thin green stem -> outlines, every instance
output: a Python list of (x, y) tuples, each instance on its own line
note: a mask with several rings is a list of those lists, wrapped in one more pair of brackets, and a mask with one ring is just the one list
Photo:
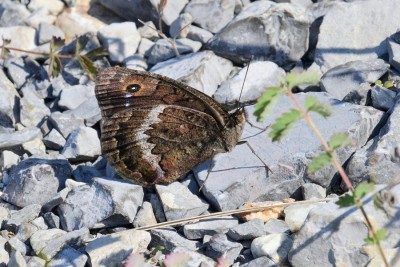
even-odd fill
[(42, 56), (46, 57), (55, 56), (59, 58), (71, 59), (75, 57), (75, 55), (67, 55), (53, 54), (41, 52), (39, 52), (27, 50), (17, 48), (9, 47), (2, 45), (0, 45), (0, 49), (9, 49), (9, 50), (18, 52), (30, 54)]
[[(331, 157), (333, 163), (335, 167), (341, 176), (344, 182), (354, 196), (354, 188), (351, 183), (351, 182), (337, 158), (335, 151), (331, 148), (324, 138), (319, 130), (316, 126), (311, 118), (308, 113), (293, 94), (291, 88), (288, 88), (288, 95), (293, 101), (298, 109), (302, 114), (305, 120), (310, 127), (316, 135), (319, 140), (323, 146), (325, 150)], [(380, 243), (380, 241), (376, 233), (376, 231), (367, 214), (360, 199), (355, 199), (356, 205), (360, 210), (365, 220), (367, 225), (371, 232), (375, 241), (377, 247), (386, 267), (390, 267), (388, 261)]]

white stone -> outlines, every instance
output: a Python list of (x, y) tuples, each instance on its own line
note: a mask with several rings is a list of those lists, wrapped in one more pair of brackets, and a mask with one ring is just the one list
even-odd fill
[[(36, 32), (35, 29), (27, 26), (14, 26), (10, 27), (0, 27), (0, 37), (1, 35), (4, 39), (8, 39), (12, 41), (7, 46), (20, 49), (29, 50), (34, 50), (36, 47), (35, 40), (36, 36)], [(20, 56), (24, 54), (25, 53), (15, 52), (11, 51), (11, 54), (14, 54)]]
[(93, 158), (101, 154), (101, 147), (99, 138), (97, 134), (97, 131), (92, 128), (88, 127), (81, 126), (74, 130), (69, 136), (63, 150), (62, 150), (61, 154), (68, 158), (77, 158), (81, 157), (86, 158)]
[(279, 263), (286, 260), (287, 254), (291, 247), (293, 242), (291, 238), (287, 234), (283, 233), (277, 233), (275, 234), (271, 234), (262, 236), (254, 239), (251, 244), (251, 249), (252, 255), (256, 258), (264, 256), (268, 256), (268, 258), (272, 259), (275, 263)]
[(297, 232), (301, 227), (304, 223), (310, 210), (315, 207), (317, 206), (313, 204), (309, 204), (307, 205), (293, 205), (285, 208), (284, 211), (285, 217), (285, 221), (289, 227), (290, 231), (293, 233)]
[(109, 53), (109, 57), (111, 61), (118, 62), (123, 62), (124, 59), (134, 54), (138, 48), (141, 37), (138, 31), (137, 32), (136, 24), (132, 22), (124, 22), (120, 23), (113, 23), (104, 27), (98, 32), (98, 36)]
[(57, 15), (62, 11), (64, 7), (64, 3), (60, 0), (50, 0), (52, 1), (46, 0), (30, 0), (28, 5), (28, 9), (32, 11), (34, 11), (38, 9), (43, 7), (47, 9), (53, 15)]

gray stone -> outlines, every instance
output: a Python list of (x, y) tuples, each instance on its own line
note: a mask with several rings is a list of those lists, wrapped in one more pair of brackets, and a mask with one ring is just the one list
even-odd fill
[(27, 222), (29, 223), (22, 223), (22, 224), (18, 226), (17, 230), (16, 237), (22, 241), (25, 242), (36, 232), (39, 230), (45, 230), (48, 228), (41, 228), (38, 226), (33, 224), (32, 222)]
[(150, 202), (145, 201), (140, 208), (133, 222), (133, 226), (136, 228), (139, 227), (143, 227), (157, 224), (157, 221), (154, 214), (152, 206)]
[(41, 216), (39, 217), (38, 217), (32, 221), (31, 220), (32, 225), (33, 225), (39, 228), (40, 229), (48, 229), (48, 227), (46, 223), (45, 222), (44, 218)]
[(171, 78), (182, 82), (210, 96), (214, 94), (220, 84), (227, 79), (232, 68), (232, 64), (230, 61), (215, 55), (212, 51), (204, 51), (177, 58), (179, 59), (172, 59), (168, 61), (157, 64), (150, 71), (167, 76)]
[(175, 182), (166, 186), (162, 185), (156, 185), (156, 190), (159, 196), (161, 202), (163, 206), (164, 213), (168, 221), (197, 216), (204, 213), (208, 209), (209, 205), (193, 194), (190, 191), (187, 187), (178, 182)]
[(385, 111), (386, 111), (392, 108), (396, 102), (396, 92), (387, 88), (376, 85), (371, 89), (371, 94), (372, 106), (380, 110)]
[(171, 37), (174, 38), (186, 38), (190, 28), (190, 24), (191, 24), (193, 20), (191, 15), (188, 13), (183, 13), (179, 15), (179, 16), (171, 25), (169, 31)]
[(238, 258), (243, 247), (240, 243), (229, 241), (226, 235), (224, 234), (216, 234), (211, 238), (207, 244), (207, 248), (206, 249), (205, 254), (210, 257), (217, 261), (219, 258), (224, 257), (226, 262), (228, 266), (232, 265), (234, 261)]
[(100, 109), (98, 104), (97, 99), (94, 95), (92, 95), (83, 102), (77, 107), (72, 110), (65, 111), (64, 114), (67, 115), (71, 115), (76, 118), (80, 118), (84, 120), (85, 124), (85, 125), (90, 127), (94, 125), (98, 122), (99, 122), (101, 118)]
[(3, 225), (4, 222), (6, 222), (9, 216), (10, 211), (5, 207), (1, 206), (0, 207), (0, 225)]
[[(4, 62), (4, 67), (6, 68), (8, 76), (18, 89), (22, 87), (25, 83), (27, 79), (35, 74), (40, 68), (40, 66), (36, 61), (29, 57), (24, 58), (20, 57), (8, 57)], [(11, 44), (8, 46), (13, 47)]]
[(20, 156), (11, 151), (5, 150), (0, 153), (0, 169), (3, 170), (8, 169), (15, 165), (17, 165), (20, 161)]
[(79, 165), (72, 173), (72, 175), (76, 181), (85, 183), (90, 184), (92, 183), (92, 179), (96, 177), (100, 177), (103, 176), (103, 172), (102, 172), (97, 168), (93, 166)]
[(67, 138), (72, 131), (84, 125), (84, 119), (80, 118), (73, 114), (65, 112), (61, 113), (62, 112), (54, 112), (50, 115), (49, 119), (53, 126), (62, 134), (64, 138)]
[(229, 216), (223, 216), (225, 217), (214, 218), (202, 220), (198, 222), (185, 224), (183, 227), (183, 231), (186, 238), (191, 239), (198, 239), (202, 238), (206, 235), (212, 235), (220, 233), (226, 233), (232, 228), (238, 225), (238, 221), (235, 217)]
[(31, 236), (30, 241), (32, 247), (36, 254), (48, 261), (54, 257), (58, 252), (62, 251), (65, 247), (69, 246), (74, 247), (81, 247), (84, 243), (88, 241), (89, 237), (89, 229), (83, 228), (78, 230), (69, 232), (65, 232), (58, 229), (40, 230), (35, 233)]
[[(279, 86), (280, 81), (285, 78), (285, 71), (273, 62), (265, 61), (252, 61), (249, 70), (247, 66), (241, 69), (236, 75), (222, 83), (213, 96), (218, 102), (226, 105), (235, 106), (239, 100), (239, 96), (241, 96), (240, 103), (254, 103), (264, 92), (266, 88)], [(246, 71), (247, 73), (246, 81), (245, 79)]]
[(354, 186), (364, 180), (374, 181), (376, 183), (386, 184), (390, 182), (392, 178), (397, 176), (400, 170), (400, 158), (399, 154), (400, 140), (400, 98), (397, 97), (396, 102), (392, 109), (391, 108), (390, 116), (386, 123), (380, 130), (379, 134), (369, 141), (365, 146), (355, 152), (347, 166), (346, 171)]
[(188, 33), (187, 34), (187, 38), (191, 39), (192, 40), (200, 42), (203, 44), (207, 43), (213, 36), (214, 35), (210, 32), (199, 27), (192, 25), (188, 27), (189, 29)]
[(292, 246), (293, 240), (285, 233), (278, 233), (272, 234), (262, 236), (257, 238), (252, 241), (251, 248), (252, 255), (256, 258), (266, 256), (274, 261), (275, 263), (284, 264), (287, 262), (287, 257), (288, 253)]
[[(167, 60), (173, 58), (177, 56), (175, 51), (171, 43), (164, 39), (158, 39), (155, 43), (145, 56), (148, 58), (148, 63), (153, 65)], [(175, 41), (177, 51), (180, 55), (185, 54), (197, 52), (201, 48), (202, 44), (198, 42), (187, 39), (182, 38)]]
[(93, 96), (94, 96), (94, 84), (90, 83), (89, 85), (79, 85), (71, 86), (63, 90), (62, 90), (58, 104), (59, 107), (63, 109), (71, 110), (76, 108), (89, 99)]
[(157, 194), (150, 194), (149, 199), (150, 202), (154, 212), (154, 214), (158, 222), (165, 222), (166, 220), (166, 218), (163, 209), (162, 204)]
[(60, 220), (58, 216), (51, 212), (45, 212), (47, 213), (43, 214), (43, 217), (46, 223), (50, 229), (53, 228), (60, 228)]
[(43, 141), (47, 148), (57, 150), (61, 149), (65, 145), (66, 141), (64, 137), (54, 128), (53, 128), (48, 135), (46, 135), (43, 139)]
[(85, 249), (89, 256), (92, 266), (107, 267), (112, 266), (116, 266), (122, 262), (126, 257), (132, 253), (136, 252), (141, 253), (145, 252), (150, 242), (151, 238), (150, 233), (143, 231), (131, 229), (132, 230), (128, 230), (99, 237), (93, 240), (88, 243)]
[(392, 40), (388, 39), (387, 44), (388, 51), (389, 55), (389, 61), (390, 65), (396, 69), (398, 71), (400, 71), (400, 44)]
[(25, 20), (25, 23), (30, 26), (37, 29), (37, 27), (38, 29), (40, 24), (45, 23), (53, 24), (55, 22), (56, 18), (54, 15), (51, 15), (48, 9), (44, 7), (41, 7), (32, 12)]
[(52, 86), (51, 85), (50, 79), (48, 74), (48, 70), (41, 66), (38, 71), (36, 71), (33, 75), (29, 77), (21, 88), (22, 92), (28, 91), (35, 92), (36, 94), (39, 98), (44, 99), (51, 97)]
[(113, 23), (102, 28), (98, 33), (98, 37), (108, 51), (110, 60), (114, 62), (123, 62), (126, 57), (134, 55), (139, 45), (141, 36), (137, 30), (135, 22), (123, 22), (121, 23)]
[[(340, 1), (330, 6), (329, 10), (326, 14), (319, 29), (318, 41), (315, 53), (315, 62), (321, 67), (324, 72), (329, 69), (350, 61), (375, 59), (387, 53), (387, 45), (384, 40), (391, 35), (398, 31), (396, 24), (396, 19), (392, 16), (386, 16), (377, 23), (374, 15), (377, 9), (384, 14), (400, 12), (400, 2), (393, 0), (386, 0), (380, 1), (369, 0), (365, 1), (353, 1), (349, 3)], [(368, 29), (368, 32), (360, 31), (356, 31), (353, 29)], [(352, 24), (352, 28), (347, 26)], [(338, 20), (338, 17), (343, 18)]]
[(205, 0), (207, 1), (199, 0), (191, 0), (185, 9), (185, 12), (190, 14), (193, 18), (193, 22), (197, 24), (202, 28), (214, 33), (219, 31), (225, 26), (232, 20), (234, 16), (235, 0), (225, 0), (219, 1)]
[(15, 132), (9, 133), (0, 133), (0, 149), (5, 149), (10, 148), (10, 149), (16, 146), (21, 145), (36, 139), (41, 139), (42, 135), (39, 129), (35, 127), (26, 127), (21, 130)]
[(87, 261), (88, 257), (84, 254), (72, 248), (67, 246), (56, 255), (47, 265), (47, 266), (52, 267), (65, 266), (84, 267)]
[(261, 266), (266, 267), (278, 267), (280, 266), (266, 256), (262, 256), (262, 257), (257, 258), (245, 264), (239, 266), (242, 267), (257, 267)]
[(349, 94), (353, 92), (358, 90), (361, 84), (367, 82), (374, 83), (382, 76), (388, 71), (389, 65), (380, 59), (371, 59), (373, 60), (361, 61), (357, 61), (349, 62), (345, 64), (337, 66), (331, 69), (324, 74), (321, 78), (321, 89), (327, 92), (334, 97), (341, 100)]
[[(142, 38), (140, 43), (138, 49), (137, 53), (143, 56), (149, 53), (154, 44), (154, 42), (146, 38)], [(125, 65), (128, 60), (130, 58), (128, 56), (128, 58), (128, 59), (125, 59)], [(146, 64), (147, 66), (147, 63)]]
[(43, 121), (46, 116), (50, 115), (50, 109), (45, 105), (43, 100), (38, 97), (35, 93), (29, 90), (24, 90), (28, 88), (24, 88), (22, 92), (24, 96), (21, 99), (21, 104), (20, 102), (21, 107), (20, 114), (21, 123), (26, 126), (37, 126)]
[[(239, 144), (229, 153), (218, 154), (213, 159), (213, 167), (209, 173), (209, 177), (202, 191), (209, 203), (218, 210), (229, 210), (237, 208), (248, 202), (270, 200), (279, 200), (287, 198), (296, 193), (300, 193), (299, 187), (306, 181), (319, 184), (327, 189), (331, 185), (336, 169), (332, 166), (327, 166), (315, 173), (307, 173), (307, 167), (313, 157), (323, 151), (321, 145), (304, 121), (297, 122), (289, 132), (278, 143), (274, 143), (266, 134), (260, 134), (260, 130), (273, 123), (278, 116), (294, 107), (293, 101), (287, 96), (282, 96), (267, 118), (261, 123), (256, 121), (254, 117), (248, 115), (248, 120), (259, 129), (246, 124), (242, 136), (242, 140), (246, 140), (259, 157), (255, 156), (246, 144)], [(332, 115), (326, 119), (314, 113), (310, 115), (322, 133), (325, 139), (329, 140), (334, 133), (343, 132), (348, 133), (352, 141), (352, 145), (342, 148), (337, 151), (340, 163), (344, 163), (358, 149), (364, 145), (382, 117), (382, 112), (370, 107), (364, 107), (343, 102), (331, 98), (325, 93), (311, 93), (297, 93), (296, 97), (300, 103), (304, 103), (306, 96), (314, 96), (320, 101), (332, 106), (333, 110)], [(206, 162), (195, 168), (194, 172), (201, 185), (206, 177), (210, 163)], [(246, 107), (247, 114), (253, 114), (254, 106)], [(263, 162), (267, 164), (273, 173), (268, 173)]]
[(27, 266), (26, 262), (23, 256), (19, 251), (13, 250), (10, 255), (10, 260), (9, 258), (8, 266), (25, 267)]
[(264, 224), (263, 220), (259, 219), (255, 219), (238, 225), (230, 229), (227, 233), (228, 236), (234, 240), (238, 241), (243, 240), (250, 240), (263, 235), (265, 234)]
[(10, 171), (10, 179), (3, 192), (2, 198), (8, 202), (12, 203), (20, 207), (25, 207), (33, 203), (42, 205), (56, 195), (58, 191), (64, 187), (65, 180), (70, 177), (72, 169), (67, 160), (30, 158), (21, 162)]
[(42, 206), (42, 212), (48, 212), (52, 210), (54, 208), (62, 203), (63, 203), (71, 189), (66, 187), (58, 192), (58, 193)]
[(6, 267), (9, 261), (9, 254), (5, 248), (5, 245), (7, 241), (4, 237), (0, 236), (0, 266), (2, 267)]
[(1, 12), (0, 21), (0, 27), (14, 26), (19, 25), (24, 25), (24, 21), (30, 14), (29, 10), (26, 7), (26, 6), (20, 3), (9, 0), (3, 0), (0, 6), (0, 14)]
[(355, 104), (369, 106), (371, 105), (371, 84), (368, 82), (362, 82), (358, 87), (353, 90), (352, 90), (342, 99), (343, 101)]
[(44, 267), (46, 266), (46, 262), (45, 260), (40, 258), (40, 257), (35, 256), (31, 256), (27, 261), (27, 266), (32, 267)]
[(15, 237), (11, 237), (7, 242), (7, 243), (11, 250), (14, 250), (20, 252), (22, 256), (25, 256), (29, 251), (29, 247), (16, 237), (14, 236)]
[(305, 204), (301, 205), (295, 205), (289, 206), (284, 209), (285, 218), (285, 222), (286, 222), (291, 232), (293, 233), (297, 232), (301, 228), (305, 221), (311, 209), (312, 209), (318, 205), (316, 204)]
[(290, 231), (289, 227), (285, 221), (277, 219), (272, 218), (266, 222), (264, 226), (264, 228), (266, 232), (266, 234), (283, 233), (290, 233)]
[(11, 213), (9, 218), (6, 222), (4, 228), (8, 230), (9, 231), (16, 232), (16, 230), (18, 226), (24, 223), (30, 222), (32, 221), (39, 216), (39, 211), (40, 213), (41, 206), (37, 204), (31, 204), (20, 210)]
[(185, 266), (189, 267), (190, 266), (194, 266), (211, 267), (215, 266), (215, 261), (212, 259), (206, 256), (195, 251), (193, 251), (184, 247), (177, 247), (171, 252), (174, 253), (182, 253), (188, 256), (189, 257), (189, 261), (187, 262)]
[[(368, 235), (369, 231), (360, 210), (353, 206), (341, 208), (333, 202), (320, 205), (310, 211), (306, 222), (300, 230), (294, 237), (294, 241), (293, 246), (289, 254), (289, 260), (292, 266), (328, 266), (336, 266), (339, 260), (341, 264), (349, 266), (365, 266), (370, 260), (369, 256), (365, 253), (365, 239)], [(400, 236), (400, 216), (398, 203), (393, 206), (393, 213), (387, 213), (381, 209), (376, 209), (372, 200), (372, 194), (366, 196), (364, 203), (364, 208), (369, 218), (373, 218), (375, 229), (385, 228), (390, 235), (382, 242), (383, 249), (396, 247)], [(400, 195), (400, 186), (398, 185), (390, 190), (393, 195)], [(308, 259), (306, 263), (303, 259)]]
[(42, 44), (47, 43), (51, 41), (53, 37), (62, 38), (60, 39), (65, 39), (65, 35), (63, 31), (59, 28), (49, 23), (44, 22), (39, 24), (38, 33), (38, 44)]
[(146, 21), (145, 24), (138, 28), (138, 30), (143, 40), (144, 39), (148, 39), (152, 41), (154, 41), (160, 38), (160, 37), (157, 31), (157, 28), (152, 21)]
[(176, 230), (172, 228), (163, 228), (159, 229), (154, 229), (150, 231), (151, 235), (151, 240), (150, 247), (164, 246), (162, 247), (164, 247), (166, 251), (171, 252), (177, 247), (181, 247), (185, 248), (189, 250), (196, 251), (198, 248), (199, 244), (198, 242), (189, 240), (185, 238), (176, 232)]
[(80, 126), (81, 127), (74, 129), (68, 137), (65, 145), (61, 153), (64, 156), (69, 159), (80, 161), (78, 160), (89, 160), (93, 159), (101, 154), (101, 146), (99, 137), (97, 131), (92, 128), (88, 127)]
[[(238, 63), (249, 62), (252, 57), (259, 60), (267, 60), (272, 61), (281, 66), (295, 62), (304, 55), (308, 48), (309, 26), (309, 15), (305, 8), (299, 5), (283, 4), (277, 4), (271, 1), (256, 1), (245, 6), (242, 11), (208, 42), (206, 48), (214, 51), (215, 53)], [(280, 29), (281, 34), (276, 34), (276, 29)]]
[(62, 228), (69, 231), (86, 227), (91, 228), (98, 224), (99, 227), (110, 227), (123, 224), (132, 223), (137, 212), (138, 207), (142, 204), (143, 198), (143, 191), (142, 187), (122, 181), (113, 180), (98, 178), (94, 178), (92, 185), (82, 185), (72, 188), (64, 202), (58, 206), (58, 213), (60, 217)]
[(23, 150), (29, 155), (45, 155), (46, 151), (46, 148), (41, 138), (35, 138), (35, 139), (24, 143), (22, 146)]
[(326, 189), (321, 186), (317, 184), (311, 183), (307, 183), (303, 185), (302, 186), (302, 192), (303, 198), (304, 200), (308, 200), (314, 198), (321, 199), (326, 197)]
[[(136, 54), (125, 59), (124, 63), (125, 67), (129, 68), (130, 69), (134, 69), (138, 70), (145, 71), (147, 70), (148, 66), (143, 55), (140, 54), (140, 51), (139, 54)], [(149, 41), (150, 40), (144, 39), (141, 40), (145, 40)], [(140, 50), (140, 47), (139, 48)]]
[(19, 120), (19, 115), (18, 108), (17, 104), (20, 99), (19, 95), (15, 87), (12, 82), (8, 79), (3, 70), (0, 70), (0, 95), (2, 96), (0, 99), (0, 126), (8, 128), (14, 128), (16, 120)]

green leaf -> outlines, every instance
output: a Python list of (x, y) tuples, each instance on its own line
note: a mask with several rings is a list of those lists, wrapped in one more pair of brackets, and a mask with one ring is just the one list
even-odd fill
[(382, 241), (386, 239), (388, 235), (388, 233), (386, 229), (382, 228), (380, 230), (379, 228), (376, 232), (376, 236), (379, 241)]
[(388, 88), (390, 88), (394, 86), (394, 81), (393, 80), (390, 80), (386, 81), (383, 85), (383, 87)]
[(86, 36), (78, 36), (76, 40), (75, 55), (80, 55), (81, 53), (85, 48), (89, 40)]
[(107, 50), (103, 47), (99, 47), (97, 48), (96, 48), (92, 50), (85, 54), (86, 57), (90, 58), (92, 57), (107, 56), (108, 54)]
[(363, 181), (355, 187), (354, 192), (354, 196), (356, 199), (360, 199), (364, 197), (367, 194), (371, 192), (375, 189), (375, 184), (367, 182), (368, 181)]
[(329, 142), (329, 146), (334, 150), (339, 149), (337, 148), (343, 147), (351, 143), (351, 139), (349, 138), (348, 134), (344, 133), (336, 133), (334, 134), (333, 134)]
[(287, 73), (286, 80), (287, 84), (290, 89), (296, 86), (303, 85), (314, 85), (318, 84), (320, 79), (320, 75), (316, 72), (308, 71), (304, 72), (292, 72), (288, 74)]
[(98, 73), (98, 71), (93, 62), (88, 58), (86, 56), (78, 55), (77, 58), (81, 66), (86, 73), (89, 77), (90, 79), (94, 80)]
[(322, 152), (322, 153), (315, 157), (313, 159), (309, 165), (308, 166), (308, 173), (313, 173), (317, 171), (325, 166), (331, 162), (331, 158), (332, 159), (330, 154), (326, 152)]
[(284, 113), (278, 118), (276, 120), (271, 126), (271, 130), (269, 134), (269, 135), (272, 139), (272, 141), (276, 141), (281, 139), (290, 129), (294, 124), (296, 122), (301, 118), (301, 115), (299, 111), (295, 109), (292, 109), (288, 112)]
[(346, 194), (341, 196), (340, 196), (338, 201), (335, 203), (340, 207), (346, 207), (353, 206), (355, 204), (355, 200), (353, 196), (350, 194)]
[(364, 242), (369, 245), (374, 245), (375, 243), (375, 241), (373, 237), (371, 236), (370, 236), (366, 238), (365, 237)]
[(59, 50), (59, 49), (65, 45), (65, 40), (59, 37), (57, 37), (53, 36), (50, 43), (50, 50), (53, 54), (54, 53)]
[(54, 78), (54, 77), (58, 76), (61, 71), (62, 67), (61, 59), (56, 56), (53, 56), (50, 58), (49, 69), (50, 76)]
[(377, 80), (375, 83), (375, 85), (383, 86), (383, 84), (381, 80)]
[(259, 121), (264, 120), (272, 110), (273, 108), (276, 104), (279, 99), (279, 98), (284, 92), (285, 91), (281, 88), (275, 87), (270, 87), (272, 88), (267, 88), (263, 95), (258, 99), (256, 104), (255, 107), (254, 115), (256, 116), (258, 122)]
[(311, 111), (318, 113), (320, 115), (325, 118), (331, 115), (332, 111), (332, 110), (331, 106), (328, 105), (319, 101), (315, 96), (307, 96), (306, 99), (305, 103), (305, 107), (308, 112)]

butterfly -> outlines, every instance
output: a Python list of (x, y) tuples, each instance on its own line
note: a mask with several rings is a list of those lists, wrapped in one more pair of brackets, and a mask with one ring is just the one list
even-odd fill
[(168, 184), (178, 179), (190, 171), (197, 165), (211, 158), (218, 153), (231, 151), (238, 142), (246, 122), (244, 108), (239, 108), (230, 113), (220, 104), (212, 98), (197, 90), (180, 82), (158, 74), (119, 67), (109, 67), (101, 70), (96, 80), (95, 92), (101, 111), (102, 118), (101, 129), (101, 140), (102, 152), (120, 177), (132, 180), (144, 186), (150, 186), (154, 184)]

